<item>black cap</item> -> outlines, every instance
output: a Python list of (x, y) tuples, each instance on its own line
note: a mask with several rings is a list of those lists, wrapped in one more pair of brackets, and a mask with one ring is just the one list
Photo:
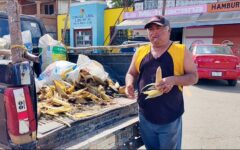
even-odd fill
[(160, 26), (169, 26), (170, 28), (170, 23), (169, 22), (165, 17), (161, 16), (153, 16), (144, 27), (145, 29), (149, 28), (151, 24), (156, 24)]

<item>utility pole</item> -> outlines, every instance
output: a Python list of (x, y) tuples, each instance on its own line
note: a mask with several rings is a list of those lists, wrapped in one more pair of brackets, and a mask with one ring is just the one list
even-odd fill
[(12, 61), (13, 63), (22, 62), (23, 60), (24, 50), (19, 47), (13, 47), (15, 45), (21, 45), (23, 44), (22, 39), (21, 33), (20, 29), (21, 29), (20, 21), (20, 17), (18, 9), (18, 2), (15, 0), (8, 0), (7, 3), (6, 7), (9, 9), (7, 9), (8, 13), (8, 18), (10, 34), (11, 43), (12, 47), (11, 47)]
[(11, 47), (12, 63), (14, 64), (16, 63), (25, 61), (27, 59), (35, 62), (39, 62), (39, 57), (33, 55), (27, 52), (27, 50), (23, 45), (21, 31), (20, 16), (19, 12), (18, 1), (16, 0), (8, 0), (6, 6), (8, 14), (8, 19), (10, 34), (11, 43)]
[(162, 11), (162, 15), (165, 16), (166, 3), (166, 0), (163, 0)]
[(65, 41), (65, 37), (67, 25), (70, 11), (71, 0), (68, 0), (68, 10), (65, 20), (64, 29), (62, 35), (62, 42), (64, 45)]

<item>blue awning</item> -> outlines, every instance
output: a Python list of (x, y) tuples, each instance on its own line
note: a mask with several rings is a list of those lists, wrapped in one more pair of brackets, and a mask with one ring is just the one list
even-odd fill
[[(224, 12), (210, 13), (194, 14), (186, 15), (166, 16), (167, 20), (168, 18), (170, 22), (172, 28), (177, 28), (193, 26), (215, 25), (226, 24), (235, 24), (240, 23), (240, 11), (233, 11), (231, 12)], [(148, 22), (149, 18), (144, 18), (142, 19), (137, 19), (125, 20), (116, 26), (117, 31), (118, 30), (129, 29), (144, 29), (144, 25)]]

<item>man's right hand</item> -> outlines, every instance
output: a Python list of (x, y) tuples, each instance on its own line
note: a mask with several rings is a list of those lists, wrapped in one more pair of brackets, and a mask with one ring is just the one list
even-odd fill
[(125, 89), (125, 92), (128, 98), (133, 99), (135, 99), (134, 87), (131, 83), (131, 85), (127, 85)]

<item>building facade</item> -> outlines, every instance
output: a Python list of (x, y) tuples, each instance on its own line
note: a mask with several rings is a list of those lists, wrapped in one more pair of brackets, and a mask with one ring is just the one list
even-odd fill
[(34, 15), (39, 18), (43, 21), (47, 31), (53, 38), (57, 39), (57, 28), (56, 30), (57, 22), (57, 13), (58, 15), (57, 4), (58, 0), (43, 0), (45, 1), (39, 0), (18, 0), (19, 4), (19, 10), (21, 14)]
[(81, 47), (92, 46), (103, 45), (104, 43), (104, 11), (107, 6), (105, 2), (98, 1), (94, 1), (92, 2), (87, 2), (81, 3), (71, 4), (70, 15), (70, 45), (76, 47)]
[[(197, 0), (166, 0), (166, 6), (167, 8), (174, 7), (188, 6), (195, 5), (207, 4), (212, 3), (228, 1), (229, 0), (201, 0), (203, 1)], [(159, 9), (163, 7), (163, 0), (135, 0), (135, 10), (144, 10)]]
[[(236, 0), (232, 1), (228, 0), (230, 1), (226, 1), (197, 5), (188, 5), (173, 7), (167, 7), (165, 10), (165, 17), (169, 19), (171, 26), (172, 30), (171, 39), (175, 41), (186, 44), (188, 49), (192, 44), (197, 43), (204, 43), (209, 44), (216, 43), (230, 43), (234, 44), (233, 49), (235, 54), (239, 55), (240, 47), (240, 33), (238, 30), (240, 26), (240, 0)], [(158, 9), (137, 10), (130, 12), (124, 13), (124, 21), (115, 27), (118, 30), (126, 30), (132, 29), (133, 33), (137, 33), (137, 35), (142, 37), (146, 37), (146, 30), (144, 30), (144, 26), (150, 17), (156, 15), (162, 15), (162, 9), (160, 8)]]
[(114, 27), (121, 22), (122, 22), (123, 18), (124, 11), (125, 12), (132, 12), (133, 10), (132, 6), (127, 8), (118, 8), (106, 9), (104, 12), (104, 45), (110, 45), (110, 43), (115, 43), (113, 42), (121, 43), (125, 40), (125, 38), (121, 39), (122, 37), (126, 37), (128, 34), (128, 32), (120, 31), (116, 33), (114, 40), (120, 40), (120, 42), (114, 41), (113, 41)]

